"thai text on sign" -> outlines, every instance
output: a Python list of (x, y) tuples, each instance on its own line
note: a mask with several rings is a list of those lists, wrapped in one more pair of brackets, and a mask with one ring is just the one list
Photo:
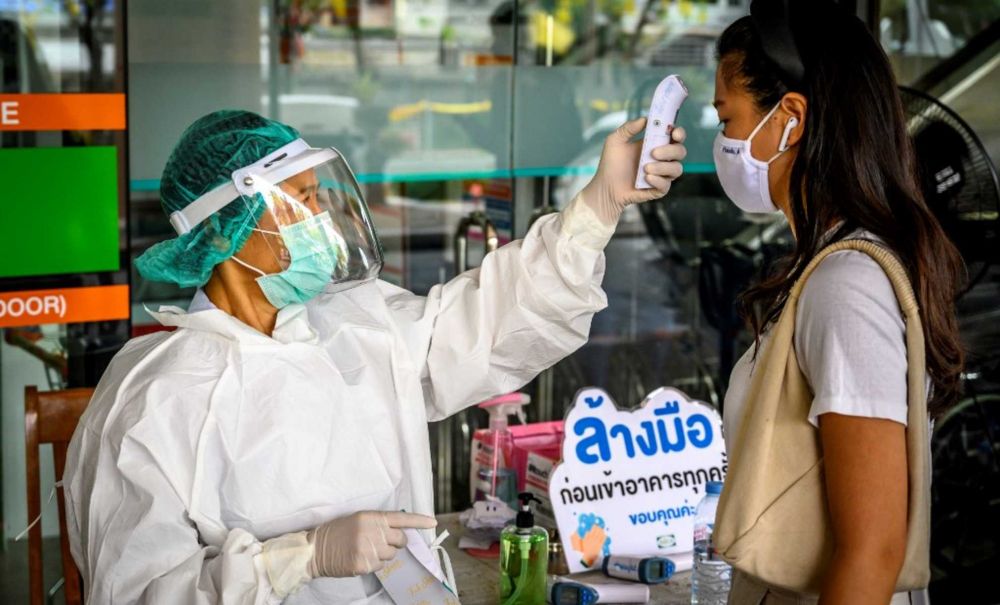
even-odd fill
[[(553, 470), (549, 484), (549, 494), (571, 572), (599, 569), (604, 558), (610, 555), (677, 555), (691, 552), (693, 544), (693, 517), (709, 481), (723, 481), (728, 467), (719, 414), (711, 407), (689, 399), (677, 389), (663, 388), (652, 393), (635, 410), (620, 410), (605, 391), (591, 388), (580, 391), (566, 418), (561, 463)], [(683, 569), (682, 560), (677, 560), (678, 567)]]

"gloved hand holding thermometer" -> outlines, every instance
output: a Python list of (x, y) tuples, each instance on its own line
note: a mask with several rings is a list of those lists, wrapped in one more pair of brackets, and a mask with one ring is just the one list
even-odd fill
[(653, 184), (647, 182), (645, 167), (654, 161), (652, 150), (671, 143), (671, 134), (675, 126), (678, 114), (681, 106), (688, 95), (688, 91), (680, 78), (674, 74), (663, 79), (656, 88), (650, 105), (639, 164), (639, 168), (636, 176), (635, 187), (640, 190), (653, 188)]
[[(605, 225), (612, 227), (616, 225), (624, 208), (631, 204), (647, 202), (660, 198), (667, 194), (673, 180), (681, 176), (683, 169), (680, 162), (687, 154), (683, 145), (686, 135), (684, 128), (673, 126), (668, 130), (663, 122), (663, 113), (679, 107), (687, 93), (677, 76), (670, 76), (658, 87), (653, 100), (650, 118), (641, 118), (625, 123), (606, 139), (597, 173), (579, 195), (586, 206), (590, 208)], [(645, 128), (646, 132), (645, 143), (630, 141)], [(677, 115), (671, 115), (671, 126)], [(652, 126), (658, 119), (660, 126)], [(664, 85), (670, 81), (677, 84)], [(642, 183), (649, 188), (641, 188)]]

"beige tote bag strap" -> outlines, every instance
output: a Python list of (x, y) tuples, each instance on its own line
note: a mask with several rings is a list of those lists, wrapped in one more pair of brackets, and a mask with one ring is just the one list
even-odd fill
[[(919, 322), (919, 317), (914, 296), (904, 269), (890, 252), (883, 247), (867, 240), (853, 239), (839, 242), (822, 249), (810, 262), (791, 289), (778, 319), (770, 328), (770, 336), (772, 340), (786, 340), (790, 342), (795, 330), (794, 324), (798, 299), (808, 279), (819, 264), (829, 255), (844, 250), (855, 250), (864, 252), (872, 256), (880, 265), (891, 280), (904, 317), (909, 323), (911, 316)], [(745, 414), (736, 432), (733, 442), (734, 450), (741, 450), (751, 415)], [(765, 379), (764, 373), (769, 370), (758, 366), (759, 370), (755, 370), (751, 382), (748, 395), (758, 395)], [(784, 368), (770, 368), (777, 374), (773, 378), (780, 377)], [(923, 361), (922, 344), (918, 350)], [(755, 353), (762, 354), (762, 350)]]
[(926, 358), (924, 333), (915, 294), (906, 271), (898, 259), (886, 248), (870, 240), (851, 239), (832, 244), (820, 252), (809, 264), (789, 294), (789, 303), (795, 305), (809, 275), (826, 256), (839, 251), (854, 250), (866, 253), (879, 264), (892, 283), (905, 323), (905, 337), (907, 349), (907, 369), (908, 409), (906, 430), (909, 491), (907, 548), (904, 567), (900, 574), (901, 586), (919, 586), (928, 567), (930, 513), (930, 452), (929, 421), (927, 405)]
[(809, 277), (822, 260), (831, 254), (842, 251), (849, 250), (864, 252), (873, 258), (882, 268), (892, 283), (899, 305), (904, 317), (909, 321), (912, 317), (919, 321), (919, 310), (913, 290), (906, 272), (896, 257), (886, 248), (872, 241), (859, 239), (851, 239), (835, 243), (821, 250), (810, 262), (789, 293), (789, 299), (793, 298), (797, 300)]
[[(769, 343), (763, 350), (750, 384), (747, 400), (755, 403), (746, 409), (730, 455), (730, 464), (716, 519), (715, 537), (722, 556), (743, 571), (768, 574), (775, 570), (770, 555), (781, 551), (780, 536), (765, 528), (763, 533), (753, 533), (770, 508), (790, 501), (813, 502), (819, 494), (800, 492), (792, 495), (790, 487), (823, 460), (816, 430), (806, 419), (805, 409), (798, 409), (812, 398), (805, 383), (794, 376), (797, 370), (794, 349), (795, 316), (799, 297), (808, 278), (823, 259), (838, 251), (854, 250), (867, 254), (880, 265), (891, 282), (905, 321), (905, 337), (907, 348), (907, 425), (906, 438), (909, 490), (906, 558), (897, 586), (909, 588), (925, 586), (929, 576), (929, 448), (924, 336), (915, 297), (904, 267), (887, 249), (873, 242), (855, 239), (836, 243), (823, 249), (809, 263), (791, 290), (779, 318), (769, 329)], [(804, 569), (800, 577), (795, 577), (794, 563), (776, 573), (790, 586), (809, 583), (812, 570)], [(827, 540), (828, 529), (820, 526), (829, 518), (822, 518), (811, 528), (799, 528), (804, 532), (814, 531), (813, 540)], [(791, 443), (798, 453), (794, 460), (783, 459), (778, 452)], [(798, 561), (798, 564), (821, 565), (823, 561)], [(821, 548), (812, 554), (822, 557)]]

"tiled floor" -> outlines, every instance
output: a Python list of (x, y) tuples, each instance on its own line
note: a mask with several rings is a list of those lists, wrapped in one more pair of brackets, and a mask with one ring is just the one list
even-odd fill
[[(28, 562), (27, 555), (28, 551), (26, 541), (18, 542), (8, 541), (4, 549), (0, 551), (0, 603), (7, 605), (25, 605), (29, 602), (28, 591)], [(62, 569), (58, 538), (45, 538), (43, 542), (43, 568), (44, 584), (47, 590), (55, 584), (62, 576)], [(64, 599), (61, 589), (55, 596), (52, 603), (56, 605), (64, 605)]]

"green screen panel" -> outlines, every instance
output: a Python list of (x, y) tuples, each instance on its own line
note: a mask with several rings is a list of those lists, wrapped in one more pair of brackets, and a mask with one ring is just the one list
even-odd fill
[(16, 277), (55, 274), (113, 271), (119, 270), (119, 234), (117, 149), (111, 145), (93, 147), (0, 149), (0, 224), (7, 232), (0, 240), (0, 277)]

